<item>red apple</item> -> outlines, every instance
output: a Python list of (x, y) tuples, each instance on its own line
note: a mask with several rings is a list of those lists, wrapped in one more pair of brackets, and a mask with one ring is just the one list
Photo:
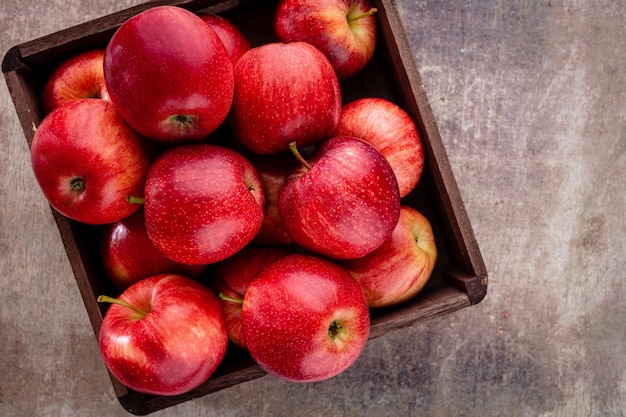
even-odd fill
[(231, 256), (249, 243), (260, 229), (263, 220), (264, 194), (258, 175), (249, 161), (240, 154), (230, 149), (208, 144), (195, 144), (174, 147), (161, 154), (149, 168), (145, 188), (145, 218), (148, 235), (157, 248), (167, 257), (177, 262), (187, 264), (208, 264), (217, 262)]
[(347, 272), (332, 262), (311, 255), (293, 254), (276, 261), (259, 273), (247, 288), (242, 307), (242, 323), (244, 336), (251, 356), (267, 372), (285, 380), (297, 382), (313, 382), (330, 378), (342, 372), (355, 362), (367, 342), (370, 325), (368, 307), (360, 286)]
[(437, 248), (431, 224), (425, 216), (413, 208), (406, 206), (402, 206), (398, 223), (390, 237), (378, 248), (362, 258), (340, 261), (340, 265), (353, 275), (362, 287), (370, 308), (391, 306), (403, 302), (416, 296), (425, 286), (431, 275), (437, 260)]
[(248, 149), (259, 154), (269, 154), (287, 150), (290, 142), (296, 140), (301, 147), (317, 144), (329, 138), (337, 127), (341, 111), (341, 94), (337, 77), (331, 65), (322, 53), (311, 45), (301, 42), (288, 43), (270, 43), (252, 49), (242, 56), (235, 66), (235, 90), (231, 115), (229, 120), (237, 139)]
[(157, 249), (149, 238), (146, 230), (143, 207), (131, 215), (114, 223), (103, 226), (100, 239), (100, 251), (103, 267), (110, 281), (119, 289), (125, 289), (141, 279), (164, 273), (176, 273), (192, 278), (198, 278), (206, 269), (206, 265), (188, 265), (175, 262), (165, 256)]
[(171, 396), (185, 393), (204, 383), (213, 373), (224, 357), (228, 343), (226, 324), (220, 302), (210, 290), (196, 281), (183, 276), (172, 274), (164, 274), (144, 279), (132, 285), (116, 299), (100, 296), (99, 301), (112, 303), (105, 314), (99, 334), (99, 347), (104, 361), (109, 370), (121, 383), (134, 390), (147, 394)]
[(60, 213), (69, 218), (88, 224), (104, 224), (117, 221), (133, 213), (138, 207), (127, 202), (128, 195), (142, 195), (147, 171), (151, 155), (145, 140), (127, 125), (118, 114), (111, 103), (100, 99), (79, 99), (64, 103), (46, 116), (36, 130), (31, 147), (31, 161), (34, 174), (47, 200)]
[(236, 25), (229, 20), (216, 14), (199, 12), (197, 15), (214, 30), (224, 45), (227, 54), (234, 65), (243, 54), (251, 48), (250, 42)]
[(286, 231), (278, 210), (278, 201), (282, 188), (290, 174), (300, 165), (291, 152), (279, 152), (279, 153), (268, 155), (252, 155), (248, 158), (258, 172), (265, 195), (266, 203), (264, 211), (264, 218), (262, 227), (252, 242), (260, 244), (285, 245), (293, 243), (293, 239)]
[(424, 162), (424, 153), (420, 135), (412, 118), (398, 105), (388, 100), (381, 98), (361, 98), (347, 104), (343, 107), (342, 114), (336, 134), (358, 137), (370, 143), (382, 153), (390, 163), (398, 182), (401, 197), (408, 195), (415, 187), (421, 178)]
[(242, 306), (239, 301), (243, 299), (249, 283), (263, 270), (274, 262), (290, 254), (287, 249), (275, 246), (253, 245), (244, 248), (235, 254), (217, 264), (215, 269), (211, 287), (222, 299), (230, 340), (241, 348), (247, 349), (241, 325), (241, 316)]
[(42, 105), (44, 114), (47, 114), (55, 108), (68, 101), (84, 98), (97, 98), (108, 100), (109, 98), (104, 79), (103, 69), (104, 49), (95, 49), (79, 53), (68, 58), (62, 62), (53, 72), (48, 79), (44, 87), (42, 95)]
[(377, 38), (375, 13), (377, 9), (373, 8), (368, 0), (281, 0), (277, 7), (274, 19), (274, 31), (278, 39), (284, 42), (304, 41), (311, 44), (324, 53), (332, 65), (340, 79), (345, 79), (359, 71), (367, 64), (373, 55)]
[(336, 259), (346, 259), (362, 257), (380, 246), (393, 230), (398, 220), (400, 208), (400, 198), (397, 182), (389, 164), (381, 153), (368, 143), (358, 138), (340, 136), (331, 139), (324, 143), (309, 162), (302, 159), (303, 166), (294, 172), (283, 186), (279, 201), (279, 212), (288, 233), (299, 246), (314, 252)]
[(203, 139), (217, 128), (225, 119), (231, 106), (234, 86), (232, 64), (219, 37), (205, 22), (193, 13), (175, 6), (158, 6), (140, 13), (125, 21), (109, 40), (104, 59), (104, 72), (106, 84), (111, 99), (122, 116), (131, 126), (144, 135), (155, 140), (168, 143), (177, 143)]

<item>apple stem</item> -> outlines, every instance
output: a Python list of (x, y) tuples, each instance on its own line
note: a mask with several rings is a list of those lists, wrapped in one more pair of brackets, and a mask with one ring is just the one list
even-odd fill
[(116, 304), (130, 309), (141, 315), (141, 317), (145, 317), (148, 313), (131, 304), (121, 300), (111, 297), (105, 295), (102, 295), (98, 296), (97, 301), (99, 303), (108, 302), (106, 303)]
[(239, 298), (236, 298), (225, 295), (223, 292), (219, 292), (218, 295), (218, 296), (221, 300), (228, 301), (240, 304), (243, 304), (243, 299)]
[(373, 14), (377, 12), (377, 9), (373, 7), (366, 12), (355, 16), (353, 16), (348, 18), (348, 22), (350, 23), (357, 20), (364, 18)]
[(135, 204), (144, 204), (145, 202), (145, 198), (136, 197), (132, 196), (128, 196), (127, 199), (128, 203)]
[(296, 142), (294, 141), (289, 143), (289, 148), (293, 154), (294, 154), (297, 159), (307, 170), (311, 170), (311, 165), (304, 159), (300, 153), (297, 148)]

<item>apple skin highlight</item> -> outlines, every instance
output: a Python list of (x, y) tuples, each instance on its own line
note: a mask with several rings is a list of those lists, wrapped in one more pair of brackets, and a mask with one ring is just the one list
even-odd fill
[(111, 304), (106, 312), (99, 334), (99, 347), (105, 363), (113, 375), (127, 387), (146, 394), (170, 396), (185, 393), (204, 383), (213, 373), (225, 355), (228, 343), (227, 329), (220, 302), (210, 290), (194, 280), (179, 275), (165, 274), (141, 280), (130, 287), (117, 298), (137, 308), (140, 312), (118, 304)]
[(359, 285), (347, 272), (332, 262), (311, 255), (295, 254), (280, 259), (262, 271), (249, 285), (242, 306), (242, 326), (249, 352), (261, 367), (269, 373), (282, 379), (294, 382), (311, 382), (325, 380), (342, 372), (354, 363), (364, 348), (369, 336), (370, 323), (367, 303)]

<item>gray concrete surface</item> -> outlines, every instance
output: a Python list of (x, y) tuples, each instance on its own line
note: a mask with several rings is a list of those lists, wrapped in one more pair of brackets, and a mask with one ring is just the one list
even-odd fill
[[(489, 294), (480, 305), (372, 341), (356, 364), (342, 375), (322, 383), (296, 385), (266, 377), (158, 412), (154, 416), (473, 416), (618, 417), (626, 414), (626, 247), (626, 44), (626, 8), (623, 1), (438, 1), (396, 1), (490, 275)], [(28, 151), (4, 82), (0, 90), (0, 256), (0, 416), (125, 416), (116, 401), (52, 217), (30, 171)], [(15, 44), (118, 10), (140, 1), (74, 0), (3, 0), (0, 4), (1, 51)]]

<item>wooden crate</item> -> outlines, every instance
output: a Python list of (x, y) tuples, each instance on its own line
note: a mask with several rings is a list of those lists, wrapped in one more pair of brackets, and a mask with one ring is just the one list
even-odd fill
[[(436, 267), (427, 286), (416, 298), (396, 307), (372, 311), (370, 338), (376, 338), (398, 329), (409, 327), (427, 319), (444, 315), (479, 303), (487, 292), (487, 273), (443, 146), (439, 132), (397, 12), (391, 0), (371, 0), (378, 10), (379, 38), (374, 58), (364, 70), (341, 84), (344, 103), (360, 97), (375, 96), (390, 99), (405, 109), (416, 121), (423, 141), (426, 157), (423, 177), (415, 190), (403, 200), (403, 204), (410, 205), (426, 215), (433, 224), (439, 255)], [(92, 47), (104, 47), (116, 28), (134, 14), (157, 5), (176, 5), (192, 11), (209, 11), (218, 13), (237, 24), (254, 46), (272, 41), (271, 20), (276, 1), (161, 0), (150, 2), (18, 45), (7, 51), (2, 64), (2, 69), (29, 147), (36, 127), (43, 120), (40, 98), (43, 85), (50, 73), (61, 61), (74, 54)], [(97, 337), (107, 306), (96, 303), (97, 295), (117, 293), (106, 279), (98, 257), (97, 227), (85, 225), (69, 220), (51, 208), (94, 331)], [(173, 397), (163, 397), (140, 394), (125, 387), (111, 375), (114, 390), (122, 406), (131, 413), (143, 415), (265, 375), (246, 352), (230, 345), (224, 361), (207, 382), (193, 391)]]

